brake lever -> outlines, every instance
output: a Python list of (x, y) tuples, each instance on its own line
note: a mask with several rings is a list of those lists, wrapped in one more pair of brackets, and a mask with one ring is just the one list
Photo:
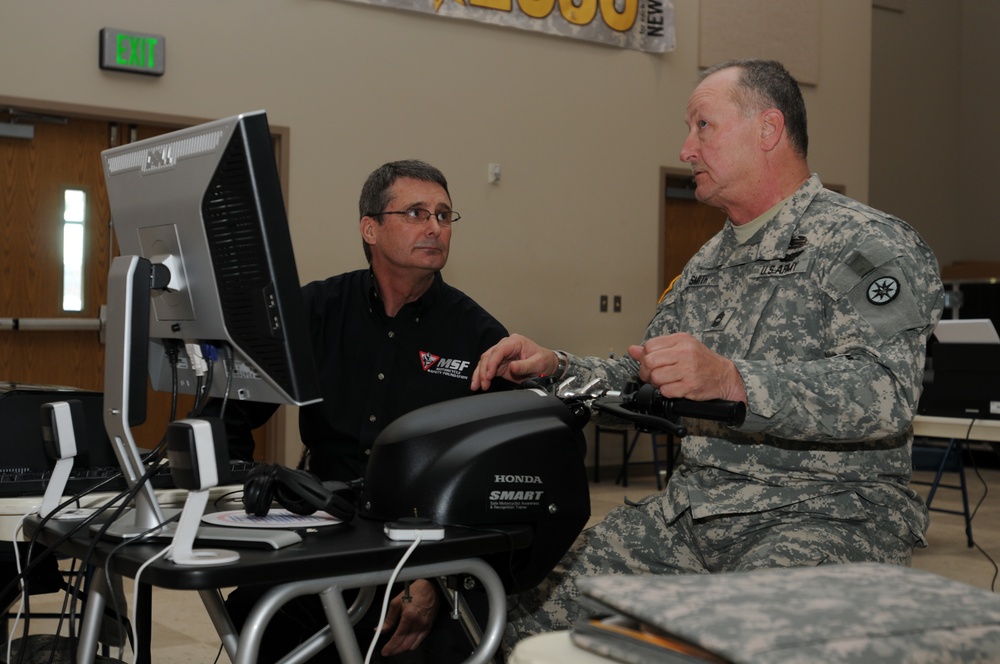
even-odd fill
[(681, 438), (687, 435), (687, 430), (686, 426), (664, 417), (660, 417), (630, 410), (623, 406), (619, 399), (610, 400), (596, 399), (591, 404), (592, 409), (605, 412), (625, 420), (640, 425), (647, 430), (664, 432)]

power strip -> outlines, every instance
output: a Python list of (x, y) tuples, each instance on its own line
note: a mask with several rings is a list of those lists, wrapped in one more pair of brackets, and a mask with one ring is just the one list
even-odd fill
[(384, 527), (384, 533), (390, 539), (396, 541), (414, 541), (419, 535), (420, 541), (439, 540), (444, 539), (444, 527), (434, 523), (427, 519), (409, 517), (386, 523)]

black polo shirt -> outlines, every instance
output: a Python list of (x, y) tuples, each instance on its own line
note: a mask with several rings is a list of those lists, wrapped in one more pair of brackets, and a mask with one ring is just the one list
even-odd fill
[[(323, 480), (351, 480), (363, 476), (367, 458), (375, 438), (391, 421), (416, 408), (446, 400), (471, 395), (469, 380), (481, 354), (507, 334), (506, 329), (471, 298), (445, 283), (438, 272), (430, 289), (417, 301), (404, 306), (394, 318), (386, 316), (370, 270), (365, 269), (306, 284), (303, 291), (308, 326), (324, 402), (300, 408), (299, 427), (302, 441), (310, 451), (309, 469)], [(265, 423), (277, 407), (273, 405), (230, 401), (226, 418), (232, 457), (245, 459), (253, 455), (250, 430)], [(495, 380), (496, 389), (509, 389), (510, 384)]]

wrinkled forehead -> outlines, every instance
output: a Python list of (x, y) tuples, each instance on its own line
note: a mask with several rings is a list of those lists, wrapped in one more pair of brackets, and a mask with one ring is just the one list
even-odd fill
[(451, 200), (446, 190), (439, 183), (406, 177), (396, 179), (389, 190), (389, 200), (391, 204), (397, 204), (409, 207), (423, 207), (433, 210), (443, 207), (451, 209)]
[(712, 74), (703, 80), (692, 93), (687, 104), (687, 114), (689, 118), (698, 113), (709, 109), (716, 110), (725, 105), (733, 105), (733, 89), (736, 84), (738, 73), (735, 69), (726, 69)]

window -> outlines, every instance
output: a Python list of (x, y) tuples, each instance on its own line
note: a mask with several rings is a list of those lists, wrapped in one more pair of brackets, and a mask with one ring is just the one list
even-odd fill
[(63, 235), (63, 286), (62, 309), (68, 312), (79, 312), (83, 310), (83, 261), (84, 227), (86, 204), (86, 192), (78, 189), (65, 189), (64, 194)]

